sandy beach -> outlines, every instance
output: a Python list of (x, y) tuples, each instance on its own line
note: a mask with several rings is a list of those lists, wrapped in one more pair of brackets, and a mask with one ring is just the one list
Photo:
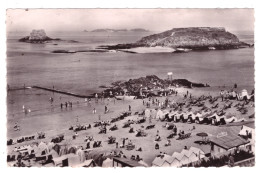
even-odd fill
[[(115, 150), (121, 150), (128, 159), (133, 155), (139, 155), (150, 167), (155, 157), (161, 152), (171, 155), (175, 152), (180, 152), (185, 146), (189, 147), (192, 146), (200, 148), (206, 153), (210, 152), (210, 145), (200, 145), (193, 142), (197, 140), (201, 140), (201, 137), (195, 135), (199, 132), (207, 132), (211, 136), (215, 136), (222, 132), (226, 132), (229, 134), (238, 134), (241, 126), (219, 126), (191, 123), (174, 123), (177, 127), (178, 131), (182, 130), (186, 132), (191, 132), (191, 137), (184, 140), (176, 140), (176, 137), (171, 139), (172, 146), (166, 146), (167, 136), (172, 132), (163, 127), (167, 122), (152, 118), (151, 123), (147, 120), (141, 124), (132, 124), (133, 130), (143, 129), (148, 135), (145, 137), (136, 137), (134, 133), (129, 133), (129, 128), (122, 128), (124, 123), (130, 120), (135, 120), (142, 118), (138, 115), (135, 115), (135, 112), (139, 112), (146, 109), (146, 104), (142, 105), (144, 100), (145, 104), (149, 99), (138, 99), (130, 101), (116, 100), (112, 98), (103, 100), (87, 102), (83, 99), (63, 97), (60, 99), (61, 95), (55, 94), (53, 106), (51, 106), (48, 99), (48, 95), (45, 96), (46, 100), (41, 100), (47, 105), (47, 108), (32, 112), (25, 116), (17, 120), (17, 118), (9, 118), (8, 120), (7, 139), (16, 139), (22, 136), (36, 135), (39, 132), (43, 132), (47, 135), (45, 139), (37, 139), (33, 141), (27, 141), (8, 146), (8, 154), (12, 154), (15, 147), (23, 146), (38, 141), (50, 142), (52, 138), (60, 134), (64, 134), (64, 141), (60, 143), (68, 142), (72, 145), (81, 146), (85, 149), (86, 143), (84, 140), (86, 136), (93, 136), (95, 140), (102, 141), (102, 147), (98, 148), (93, 148), (92, 154), (97, 153), (109, 153)], [(219, 96), (219, 88), (190, 89), (184, 88), (177, 88), (178, 95), (172, 95), (168, 96), (169, 100), (180, 102), (187, 99), (182, 96), (188, 91), (194, 98), (203, 95)], [(121, 113), (129, 109), (130, 104), (132, 115), (107, 127), (109, 129), (112, 125), (116, 124), (119, 130), (111, 131), (108, 130), (106, 134), (99, 134), (99, 127), (93, 127), (94, 122), (111, 120), (111, 118), (117, 117)], [(127, 138), (135, 145), (135, 149), (129, 151), (124, 148), (116, 149), (116, 144), (108, 144), (107, 139), (111, 136), (116, 137), (116, 141), (120, 144), (122, 144), (122, 139)], [(233, 107), (227, 110), (226, 111), (226, 115), (233, 115), (239, 119), (244, 118), (248, 121), (253, 121), (248, 117), (254, 113), (254, 105), (247, 106), (248, 112), (243, 115)], [(85, 125), (92, 124), (92, 128), (78, 132), (78, 136), (74, 141), (71, 137), (76, 133), (69, 129), (70, 126), (75, 126), (76, 124)], [(73, 106), (61, 109), (60, 106), (60, 102), (69, 99), (73, 102)], [(13, 128), (15, 121), (20, 125), (20, 131), (14, 131)], [(145, 127), (152, 124), (156, 125), (154, 129), (145, 130)], [(157, 134), (159, 134), (162, 140), (159, 142), (154, 141)], [(225, 103), (219, 98), (217, 102), (222, 108)], [(166, 97), (156, 97), (154, 98), (164, 102)], [(103, 109), (106, 105), (110, 111), (105, 114)], [(194, 112), (200, 109), (194, 105), (192, 108)], [(155, 145), (157, 143), (158, 143), (160, 147), (159, 151), (155, 149)], [(233, 106), (240, 101), (233, 100)], [(137, 151), (135, 150), (141, 147), (142, 151)], [(96, 114), (93, 114), (94, 107), (96, 110)], [(152, 105), (151, 108), (155, 108), (158, 106)], [(205, 104), (210, 107), (210, 103)], [(187, 111), (185, 107), (183, 111)]]

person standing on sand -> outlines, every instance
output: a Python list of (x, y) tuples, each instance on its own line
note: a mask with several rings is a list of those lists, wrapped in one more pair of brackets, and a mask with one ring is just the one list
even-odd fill
[(96, 114), (96, 110), (97, 109), (93, 108), (93, 114)]
[(79, 121), (79, 119), (77, 115), (76, 117), (76, 123), (80, 122)]
[(125, 145), (125, 138), (123, 138), (123, 148)]
[(129, 105), (129, 112), (131, 112), (131, 105)]
[(63, 108), (63, 104), (61, 102), (60, 108), (61, 106), (61, 110)]
[(222, 103), (224, 99), (224, 92), (225, 91), (221, 90), (220, 95), (222, 99)]
[(105, 115), (107, 112), (107, 106), (105, 106)]

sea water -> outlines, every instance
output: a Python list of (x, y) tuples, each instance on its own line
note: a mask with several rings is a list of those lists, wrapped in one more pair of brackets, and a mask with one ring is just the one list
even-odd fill
[[(18, 39), (30, 34), (28, 33), (16, 32), (18, 33), (7, 33), (7, 83), (11, 88), (15, 87), (30, 86), (36, 85), (39, 86), (59, 89), (83, 95), (88, 95), (103, 90), (98, 86), (105, 85), (109, 85), (115, 81), (142, 77), (148, 75), (156, 75), (161, 78), (167, 78), (167, 73), (172, 71), (174, 79), (187, 79), (193, 82), (208, 84), (211, 86), (230, 86), (236, 83), (240, 86), (254, 86), (254, 48), (249, 48), (226, 50), (197, 51), (186, 53), (158, 53), (136, 54), (120, 52), (94, 53), (85, 52), (69, 54), (56, 54), (51, 52), (54, 50), (83, 50), (92, 49), (100, 45), (109, 45), (134, 42), (145, 36), (152, 34), (151, 32), (138, 33), (134, 32), (100, 33), (92, 32), (59, 32), (47, 33), (47, 35), (53, 38), (60, 38), (64, 40), (75, 40), (79, 43), (73, 43), (61, 42), (56, 45), (50, 43), (46, 44), (34, 44), (18, 42)], [(35, 107), (38, 98), (36, 95), (43, 95), (47, 92), (35, 91), (13, 91), (8, 93), (7, 98), (7, 105), (8, 113), (14, 114), (16, 112), (21, 110), (21, 106), (25, 104)], [(238, 33), (239, 40), (252, 44), (254, 38), (253, 34)]]

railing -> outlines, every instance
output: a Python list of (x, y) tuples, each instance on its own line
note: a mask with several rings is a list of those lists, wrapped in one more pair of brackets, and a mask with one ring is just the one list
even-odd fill
[(238, 166), (242, 167), (245, 166), (243, 167), (254, 166), (255, 164), (255, 157), (254, 157), (247, 159), (237, 162), (234, 163), (234, 166)]

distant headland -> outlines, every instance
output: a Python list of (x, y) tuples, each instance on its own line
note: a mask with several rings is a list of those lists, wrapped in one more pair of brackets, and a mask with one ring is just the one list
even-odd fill
[[(129, 29), (131, 30), (125, 29), (97, 29), (90, 31), (93, 32), (148, 32), (150, 31), (142, 28), (135, 28), (133, 29)], [(87, 32), (87, 30), (82, 31), (85, 32)]]

